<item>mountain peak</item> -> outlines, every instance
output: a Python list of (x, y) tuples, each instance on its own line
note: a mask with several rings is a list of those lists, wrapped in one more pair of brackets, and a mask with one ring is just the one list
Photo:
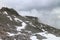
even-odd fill
[(0, 12), (4, 12), (5, 11), (10, 15), (19, 15), (14, 9), (5, 7), (2, 7), (0, 10)]
[[(46, 39), (45, 35), (44, 37), (42, 36), (43, 34), (46, 35), (50, 33), (51, 34), (55, 35), (56, 36), (60, 36), (60, 30), (52, 27), (46, 24), (45, 24), (38, 22), (38, 18), (37, 17), (27, 16), (22, 16), (17, 13), (14, 9), (5, 7), (2, 7), (0, 10), (0, 38), (3, 40), (16, 40), (14, 39), (19, 40), (31, 40), (31, 36), (36, 38), (40, 40), (45, 39)], [(41, 33), (42, 33), (42, 34), (41, 35)]]

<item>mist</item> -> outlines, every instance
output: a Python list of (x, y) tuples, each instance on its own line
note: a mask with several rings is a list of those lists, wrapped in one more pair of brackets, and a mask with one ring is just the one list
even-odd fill
[(34, 9), (30, 11), (18, 11), (19, 14), (23, 16), (31, 16), (38, 17), (39, 18), (39, 22), (41, 22), (45, 24), (47, 24), (56, 28), (60, 29), (60, 8), (54, 8), (56, 9), (48, 10), (39, 10), (39, 11), (35, 9)]

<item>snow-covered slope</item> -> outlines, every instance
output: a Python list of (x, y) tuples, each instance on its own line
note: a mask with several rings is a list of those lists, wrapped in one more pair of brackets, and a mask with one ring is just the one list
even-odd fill
[(0, 40), (60, 40), (60, 30), (52, 27), (46, 24), (45, 24), (38, 22), (38, 18), (37, 17), (27, 16), (22, 16), (20, 15), (13, 9), (5, 7), (4, 7), (0, 9)]

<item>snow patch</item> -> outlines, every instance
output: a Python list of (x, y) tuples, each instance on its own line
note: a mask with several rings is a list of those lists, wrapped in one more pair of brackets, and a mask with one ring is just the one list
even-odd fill
[(36, 36), (31, 36), (30, 39), (33, 40), (38, 40)]
[(2, 13), (7, 15), (9, 14), (5, 11)]
[(14, 40), (16, 40), (15, 38)]
[(1, 38), (0, 40), (2, 40)]
[(14, 36), (16, 34), (12, 33), (6, 32), (10, 35), (8, 36)]
[(46, 30), (42, 29), (40, 30), (44, 31)]
[(18, 18), (15, 17), (14, 19), (16, 22), (21, 21), (19, 22), (24, 22)]
[(30, 22), (29, 24), (33, 26), (33, 27), (37, 27)]
[(29, 23), (29, 21), (25, 21), (28, 23)]
[(8, 34), (8, 36), (13, 36), (21, 34), (19, 31), (17, 34), (7, 32)]
[(31, 31), (25, 30), (25, 32), (32, 33)]
[(12, 21), (13, 20), (10, 16), (6, 16)]
[(23, 22), (22, 21), (22, 26), (15, 26), (17, 27), (17, 31), (21, 31), (21, 29), (25, 29), (25, 28), (27, 24)]
[(8, 23), (7, 25), (10, 27), (10, 25)]
[(47, 38), (48, 39), (42, 39), (45, 40), (60, 40), (60, 37), (56, 37), (56, 36), (50, 33), (45, 32), (41, 32), (39, 33), (35, 33), (38, 34)]
[(40, 26), (43, 27), (43, 25)]

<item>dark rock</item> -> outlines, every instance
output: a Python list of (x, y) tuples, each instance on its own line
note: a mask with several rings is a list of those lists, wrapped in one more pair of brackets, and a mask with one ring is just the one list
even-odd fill
[[(47, 32), (55, 35), (60, 37), (60, 29), (53, 28), (53, 27), (46, 24), (45, 24), (38, 22), (38, 18), (36, 17), (29, 16), (25, 16), (25, 17), (18, 14), (14, 9), (5, 7), (2, 7), (2, 9), (0, 9), (0, 38), (2, 38), (4, 40), (15, 40), (13, 39), (20, 40), (31, 40), (30, 37), (31, 36), (36, 33), (47, 31)], [(22, 27), (24, 25), (22, 23), (24, 22), (26, 25), (24, 29), (21, 29), (21, 31), (17, 31), (16, 29), (18, 26)], [(43, 36), (36, 34), (38, 35), (34, 35), (37, 36), (37, 39), (41, 40), (45, 38), (46, 37), (41, 37)], [(7, 32), (15, 34), (14, 36), (8, 36), (8, 33)], [(5, 10), (8, 14), (8, 15), (2, 13), (4, 13)], [(10, 16), (12, 20), (9, 20), (11, 19), (6, 16)], [(16, 20), (13, 18), (18, 18)], [(19, 32), (22, 34), (17, 34)], [(26, 22), (27, 21), (29, 22)], [(17, 27), (16, 28), (16, 26), (17, 26)], [(42, 29), (43, 29), (43, 30), (42, 31)], [(30, 32), (29, 33), (29, 31), (30, 31)]]

